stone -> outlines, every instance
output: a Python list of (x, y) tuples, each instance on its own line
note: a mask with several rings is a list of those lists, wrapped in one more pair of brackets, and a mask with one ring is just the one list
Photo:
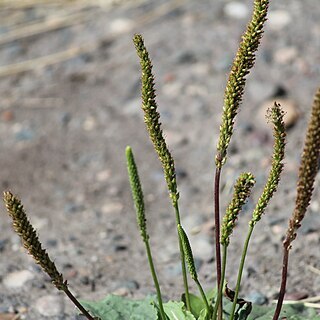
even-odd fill
[(115, 214), (120, 212), (123, 208), (123, 204), (119, 202), (110, 202), (105, 204), (104, 204), (101, 209), (102, 213), (105, 214), (113, 213)]
[(26, 128), (20, 128), (22, 129), (15, 133), (15, 139), (18, 141), (30, 141), (34, 139), (35, 137), (35, 132), (33, 130)]
[(98, 172), (96, 175), (96, 180), (99, 182), (105, 182), (109, 179), (111, 175), (111, 171), (109, 170), (105, 170)]
[(237, 1), (234, 1), (227, 3), (224, 8), (224, 13), (227, 17), (237, 19), (242, 19), (247, 18), (249, 14), (248, 7), (242, 2)]
[(22, 270), (20, 271), (16, 271), (9, 274), (3, 279), (3, 283), (7, 288), (14, 289), (18, 289), (22, 287), (29, 281), (33, 279), (34, 279), (34, 275), (31, 271), (27, 270)]
[(247, 297), (246, 295), (246, 300), (247, 300), (253, 303), (254, 304), (261, 305), (266, 304), (268, 300), (266, 296), (265, 296), (259, 292), (251, 292)]
[(114, 19), (110, 24), (110, 30), (111, 32), (119, 34), (127, 32), (131, 30), (133, 26), (134, 22), (132, 20), (124, 18), (117, 18), (119, 19)]
[(0, 320), (11, 320), (16, 319), (16, 317), (17, 315), (13, 313), (0, 313)]
[(274, 61), (278, 63), (279, 64), (288, 64), (294, 61), (297, 57), (298, 53), (296, 48), (294, 47), (285, 47), (276, 51), (274, 55)]
[(46, 295), (41, 297), (36, 301), (35, 306), (36, 310), (43, 316), (48, 317), (52, 317), (61, 315), (64, 311), (64, 305), (63, 300), (61, 296)]
[(88, 116), (84, 121), (83, 125), (83, 129), (86, 131), (91, 131), (95, 129), (97, 124), (95, 118), (91, 116)]
[(273, 30), (276, 31), (278, 31), (282, 29), (291, 23), (292, 19), (288, 11), (284, 10), (274, 10), (269, 12), (267, 25)]
[(4, 110), (3, 112), (2, 110), (1, 116), (1, 120), (5, 122), (9, 122), (13, 121), (15, 116), (13, 111), (11, 110)]
[(176, 53), (173, 58), (176, 63), (179, 64), (188, 64), (188, 65), (196, 62), (197, 60), (195, 55), (193, 52), (186, 50), (181, 50)]
[(205, 235), (200, 234), (193, 236), (189, 237), (194, 257), (200, 259), (204, 261), (208, 261), (213, 258), (214, 254), (214, 246), (210, 243), (210, 239), (209, 237)]

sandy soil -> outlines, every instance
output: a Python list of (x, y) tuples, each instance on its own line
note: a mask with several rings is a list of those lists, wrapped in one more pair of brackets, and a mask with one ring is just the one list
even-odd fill
[[(117, 6), (73, 5), (65, 7), (40, 5), (14, 9), (0, 8), (0, 133), (0, 182), (3, 190), (9, 189), (20, 196), (45, 246), (79, 297), (87, 299), (100, 299), (112, 292), (139, 298), (154, 291), (143, 248), (137, 229), (126, 171), (124, 152), (126, 145), (131, 145), (135, 153), (145, 193), (152, 246), (163, 292), (167, 298), (178, 298), (182, 292), (174, 218), (160, 166), (146, 132), (140, 107), (140, 80), (139, 65), (131, 39), (135, 31), (143, 34), (154, 63), (159, 105), (164, 131), (177, 166), (182, 221), (189, 232), (200, 233), (191, 236), (202, 282), (207, 289), (214, 285), (214, 274), (212, 192), (215, 146), (218, 137), (224, 87), (231, 62), (250, 13), (252, 1), (246, 0), (236, 11), (232, 6), (235, 2), (217, 0), (187, 1), (128, 1)], [(290, 116), (289, 123), (286, 165), (279, 191), (270, 205), (264, 218), (256, 228), (248, 256), (242, 290), (244, 296), (262, 295), (270, 301), (277, 295), (281, 266), (281, 241), (294, 204), (296, 176), (303, 139), (314, 92), (319, 85), (320, 35), (318, 0), (271, 1), (270, 16), (254, 70), (248, 79), (247, 88), (230, 151), (230, 156), (223, 170), (221, 196), (223, 209), (229, 201), (233, 183), (241, 171), (250, 171), (256, 176), (257, 184), (233, 238), (230, 248), (228, 274), (229, 284), (233, 287), (248, 220), (267, 177), (272, 149), (272, 134), (262, 115), (265, 103), (269, 105), (277, 98), (281, 98)], [(12, 231), (3, 205), (0, 227), (0, 314), (20, 312), (23, 319), (75, 319), (76, 311), (51, 285), (46, 277), (20, 247), (19, 239)], [(288, 289), (291, 294), (318, 295), (320, 290), (319, 264), (319, 189), (317, 186), (311, 209), (292, 251)], [(41, 24), (40, 31), (31, 35), (16, 35), (36, 20)], [(47, 317), (43, 312), (44, 297), (57, 299)], [(50, 18), (64, 26), (46, 32), (44, 21)], [(28, 281), (15, 287), (10, 279), (19, 284), (21, 272), (27, 271)], [(20, 62), (41, 57), (48, 57), (27, 65)]]

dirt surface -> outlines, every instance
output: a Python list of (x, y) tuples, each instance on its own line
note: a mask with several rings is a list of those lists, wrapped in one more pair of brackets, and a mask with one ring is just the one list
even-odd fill
[[(140, 297), (154, 293), (142, 242), (138, 232), (128, 183), (124, 153), (126, 145), (132, 145), (144, 188), (152, 247), (163, 293), (166, 298), (179, 298), (182, 291), (174, 214), (169, 201), (160, 165), (147, 135), (140, 106), (140, 76), (138, 60), (131, 39), (135, 31), (143, 34), (154, 63), (159, 105), (164, 131), (176, 162), (182, 222), (190, 234), (202, 283), (207, 290), (214, 285), (214, 273), (212, 193), (215, 147), (218, 137), (224, 87), (231, 62), (250, 13), (252, 1), (230, 2), (218, 0), (186, 1), (127, 1), (113, 7), (102, 1), (101, 6), (76, 3), (63, 7), (59, 4), (0, 8), (0, 137), (0, 182), (3, 190), (9, 189), (20, 196), (43, 243), (70, 284), (70, 288), (82, 299), (101, 299), (109, 293)], [(230, 198), (233, 183), (242, 171), (250, 171), (256, 176), (257, 184), (231, 242), (227, 275), (230, 287), (234, 286), (241, 250), (252, 210), (267, 177), (272, 149), (272, 133), (262, 116), (265, 103), (271, 106), (276, 97), (281, 98), (283, 106), (287, 108), (289, 125), (286, 164), (281, 184), (262, 221), (256, 227), (246, 263), (242, 289), (243, 296), (272, 300), (277, 295), (281, 266), (281, 242), (294, 204), (296, 176), (303, 139), (314, 92), (319, 85), (320, 59), (319, 0), (271, 1), (270, 16), (254, 70), (248, 78), (247, 87), (230, 149), (229, 158), (222, 175), (221, 200), (222, 212)], [(77, 319), (74, 307), (52, 287), (49, 280), (20, 247), (20, 241), (12, 232), (9, 219), (2, 204), (0, 230), (0, 313), (20, 313), (22, 319)], [(317, 186), (309, 214), (292, 251), (287, 293), (312, 296), (320, 294), (320, 252), (319, 186)], [(52, 18), (59, 27), (46, 30)], [(36, 22), (40, 24), (37, 32), (28, 29)]]

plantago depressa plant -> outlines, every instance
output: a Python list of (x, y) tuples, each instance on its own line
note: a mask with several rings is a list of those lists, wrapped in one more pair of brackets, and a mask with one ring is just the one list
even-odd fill
[[(269, 0), (254, 0), (254, 7), (252, 17), (243, 36), (234, 60), (225, 90), (222, 120), (215, 159), (214, 198), (215, 241), (216, 253), (216, 284), (211, 283), (211, 291), (205, 293), (196, 269), (190, 242), (184, 229), (179, 207), (179, 195), (174, 160), (162, 132), (155, 91), (151, 60), (141, 35), (137, 34), (132, 38), (140, 63), (142, 75), (141, 80), (142, 109), (144, 113), (144, 121), (152, 143), (162, 165), (165, 179), (175, 216), (182, 271), (182, 280), (184, 284), (184, 298), (180, 301), (164, 302), (160, 285), (152, 255), (147, 228), (147, 214), (145, 208), (142, 186), (131, 146), (126, 148), (126, 155), (129, 180), (140, 233), (145, 246), (150, 269), (156, 292), (156, 298), (148, 296), (145, 300), (133, 301), (111, 295), (99, 302), (78, 301), (69, 290), (67, 282), (58, 270), (39, 240), (35, 230), (29, 221), (21, 202), (10, 192), (4, 192), (4, 199), (8, 213), (12, 219), (15, 232), (21, 237), (23, 245), (35, 260), (48, 275), (57, 289), (64, 292), (87, 319), (114, 320), (126, 319), (167, 320), (236, 320), (271, 319), (275, 320), (286, 319), (296, 320), (307, 319), (319, 320), (320, 316), (305, 308), (298, 310), (289, 306), (283, 306), (288, 271), (289, 253), (310, 202), (314, 186), (315, 177), (318, 171), (320, 148), (320, 86), (316, 93), (304, 145), (298, 177), (296, 203), (283, 243), (283, 256), (281, 284), (276, 308), (255, 306), (239, 297), (242, 275), (249, 245), (255, 226), (261, 219), (272, 197), (277, 190), (284, 164), (286, 136), (282, 107), (275, 102), (266, 115), (273, 126), (274, 144), (270, 172), (264, 187), (253, 211), (240, 259), (237, 281), (234, 285), (234, 291), (228, 288), (225, 280), (227, 276), (226, 272), (228, 248), (237, 219), (241, 219), (241, 212), (255, 184), (254, 174), (247, 172), (242, 173), (235, 183), (233, 196), (228, 205), (220, 227), (220, 200), (219, 193), (222, 168), (226, 162), (229, 144), (233, 135), (235, 119), (241, 103), (246, 83), (246, 77), (254, 65), (256, 52), (259, 46), (268, 12)], [(200, 291), (199, 297), (189, 291), (187, 270)]]

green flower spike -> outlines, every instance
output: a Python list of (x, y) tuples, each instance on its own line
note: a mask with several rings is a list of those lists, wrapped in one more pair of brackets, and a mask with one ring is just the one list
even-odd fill
[(137, 221), (143, 241), (145, 244), (149, 265), (156, 290), (161, 318), (163, 320), (167, 319), (166, 315), (164, 311), (161, 292), (159, 283), (154, 265), (150, 246), (149, 241), (149, 236), (147, 232), (144, 201), (143, 193), (137, 168), (132, 150), (130, 146), (126, 146), (126, 152), (127, 164), (129, 179), (137, 217)]
[(233, 231), (238, 215), (249, 196), (250, 196), (251, 190), (255, 183), (254, 176), (250, 173), (242, 173), (238, 179), (234, 187), (234, 192), (232, 200), (229, 205), (226, 211), (221, 228), (221, 239), (220, 244), (228, 246), (230, 241), (230, 237)]
[(34, 259), (49, 276), (56, 288), (60, 290), (65, 290), (67, 283), (63, 279), (62, 274), (58, 272), (54, 262), (50, 258), (46, 250), (42, 248), (42, 244), (39, 240), (35, 230), (29, 221), (26, 214), (22, 204), (19, 199), (15, 197), (12, 193), (8, 192), (4, 192), (4, 200), (8, 213), (13, 221), (13, 228), (20, 237), (22, 241), (24, 247)]
[(198, 277), (195, 265), (192, 251), (188, 237), (181, 225), (179, 224), (177, 227), (178, 233), (181, 241), (189, 271), (191, 278), (195, 281), (197, 285), (203, 300), (206, 306), (208, 316), (210, 316), (211, 312), (211, 310), (207, 299), (203, 289), (198, 279)]
[(261, 218), (267, 206), (273, 195), (276, 191), (280, 180), (280, 176), (282, 172), (284, 164), (283, 163), (285, 148), (286, 138), (285, 127), (283, 119), (284, 113), (279, 104), (275, 103), (273, 108), (269, 109), (267, 115), (268, 119), (272, 122), (274, 127), (273, 131), (274, 139), (274, 145), (273, 152), (271, 169), (269, 173), (269, 176), (263, 191), (254, 210), (252, 218), (250, 222), (250, 226), (254, 226)]
[(160, 115), (157, 111), (156, 95), (154, 85), (154, 77), (152, 73), (152, 63), (144, 43), (142, 36), (138, 34), (134, 36), (133, 41), (138, 55), (140, 59), (140, 63), (142, 71), (142, 108), (144, 112), (144, 120), (151, 140), (162, 164), (166, 181), (169, 189), (170, 196), (173, 200), (177, 200), (179, 196), (177, 190), (176, 175), (174, 161), (163, 136), (160, 120)]
[(148, 242), (149, 236), (147, 233), (146, 221), (145, 212), (144, 199), (139, 176), (137, 168), (132, 151), (131, 147), (127, 146), (126, 149), (126, 153), (128, 172), (130, 185), (133, 199), (137, 216), (137, 221), (143, 242)]
[(4, 201), (9, 215), (13, 221), (13, 230), (20, 236), (23, 245), (34, 259), (37, 264), (47, 273), (55, 287), (59, 290), (62, 290), (74, 304), (83, 314), (88, 320), (93, 320), (98, 319), (92, 317), (70, 291), (69, 292), (67, 281), (64, 281), (62, 274), (58, 272), (54, 262), (50, 258), (46, 250), (42, 248), (42, 244), (39, 240), (35, 230), (29, 221), (20, 200), (10, 192), (4, 192)]
[(272, 163), (268, 178), (262, 193), (253, 212), (252, 218), (249, 223), (249, 230), (245, 242), (242, 254), (238, 273), (237, 282), (235, 290), (235, 294), (231, 313), (230, 320), (234, 320), (236, 306), (240, 288), (243, 270), (249, 244), (254, 228), (257, 222), (260, 221), (265, 210), (272, 197), (276, 191), (278, 186), (283, 168), (283, 162), (285, 149), (286, 137), (284, 121), (283, 122), (284, 113), (279, 104), (275, 103), (273, 107), (268, 110), (267, 117), (272, 122), (273, 126), (274, 145), (273, 148)]
[(233, 131), (234, 123), (242, 98), (246, 81), (246, 77), (249, 73), (255, 62), (255, 55), (260, 43), (263, 33), (263, 29), (267, 14), (269, 4), (269, 0), (254, 0), (254, 8), (252, 17), (243, 36), (233, 63), (227, 84), (224, 97), (224, 104), (222, 118), (222, 123), (220, 127), (220, 134), (217, 146), (216, 165), (219, 169), (223, 166), (226, 160), (227, 150)]
[[(154, 85), (154, 77), (152, 73), (152, 63), (142, 37), (142, 36), (138, 34), (134, 36), (133, 40), (138, 56), (140, 59), (140, 64), (142, 72), (141, 83), (142, 81), (142, 108), (144, 112), (144, 120), (151, 140), (161, 162), (170, 197), (175, 211), (176, 221), (176, 225), (180, 224), (180, 216), (178, 203), (179, 195), (177, 189), (176, 172), (173, 158), (168, 148), (162, 132), (159, 113), (157, 111), (156, 95)], [(181, 260), (182, 272), (186, 298), (187, 310), (190, 310), (190, 300), (184, 254), (180, 238), (179, 239), (179, 245)]]

